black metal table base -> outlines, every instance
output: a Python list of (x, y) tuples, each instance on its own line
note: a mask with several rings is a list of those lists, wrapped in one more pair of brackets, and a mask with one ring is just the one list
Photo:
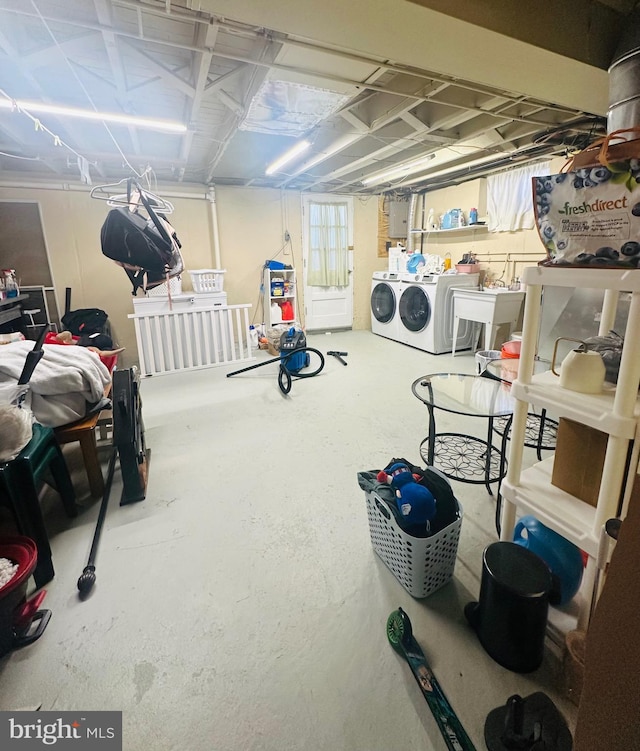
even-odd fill
[(425, 462), (434, 466), (450, 479), (472, 484), (484, 484), (489, 494), (493, 495), (490, 485), (501, 480), (506, 468), (504, 460), (499, 449), (491, 445), (486, 441), (476, 437), (457, 433), (438, 433), (434, 438), (431, 451), (429, 443), (431, 439), (425, 438), (420, 445), (420, 454)]
[[(542, 460), (541, 451), (554, 451), (556, 446), (558, 422), (546, 416), (546, 409), (539, 415), (532, 413), (527, 414), (524, 446), (535, 449), (537, 454), (538, 460)], [(494, 418), (493, 430), (503, 438), (506, 432), (507, 440), (510, 440), (510, 432), (513, 415), (508, 415)]]

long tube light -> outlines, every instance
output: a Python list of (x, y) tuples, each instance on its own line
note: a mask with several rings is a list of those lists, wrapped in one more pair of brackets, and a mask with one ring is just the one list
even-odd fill
[(436, 154), (430, 153), (424, 157), (401, 164), (382, 172), (367, 177), (361, 180), (363, 185), (368, 185), (407, 176), (419, 171), (430, 161), (435, 158)]
[(124, 114), (99, 112), (60, 105), (56, 105), (33, 101), (0, 99), (0, 109), (20, 109), (35, 113), (48, 114), (65, 117), (71, 117), (96, 121), (101, 121), (173, 133), (183, 133), (187, 132), (187, 126), (179, 122)]
[(311, 146), (310, 141), (304, 140), (297, 143), (280, 157), (268, 166), (265, 171), (265, 175), (270, 175), (279, 171), (287, 164)]
[(460, 164), (433, 172), (421, 175), (415, 178), (404, 181), (396, 187), (402, 187), (444, 176), (469, 168), (493, 161), (501, 157), (507, 157), (516, 152), (510, 151), (511, 152), (494, 153)]

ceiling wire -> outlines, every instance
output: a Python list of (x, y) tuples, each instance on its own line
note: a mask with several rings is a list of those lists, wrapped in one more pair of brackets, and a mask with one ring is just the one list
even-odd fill
[(6, 152), (0, 151), (0, 156), (27, 161), (43, 161), (39, 156), (33, 157), (28, 157), (12, 154)]
[[(79, 77), (76, 71), (51, 29), (38, 7), (35, 0), (30, 1), (45, 28), (58, 49), (78, 84), (84, 93), (95, 112), (99, 111), (89, 93)], [(132, 172), (141, 180), (147, 170), (141, 174), (130, 163), (117, 141), (111, 130), (104, 120), (102, 124), (125, 163)]]
[[(55, 146), (62, 146), (71, 152), (80, 160), (88, 164), (94, 164), (85, 157), (69, 145), (47, 127), (36, 117), (27, 110), (19, 106), (16, 100), (0, 87), (0, 96), (3, 96), (11, 102), (14, 110), (28, 117), (34, 124), (36, 130), (41, 130), (51, 136)], [(42, 161), (40, 157), (36, 157), (30, 158), (7, 154), (2, 155), (20, 159), (30, 160), (28, 159)]]

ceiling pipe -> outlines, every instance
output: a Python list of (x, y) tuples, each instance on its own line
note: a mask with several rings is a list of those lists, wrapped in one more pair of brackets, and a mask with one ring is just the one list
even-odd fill
[(417, 193), (413, 193), (410, 197), (407, 222), (407, 230), (406, 249), (408, 253), (413, 253), (413, 244), (414, 240), (411, 231), (415, 224), (415, 217), (417, 202)]
[(212, 237), (214, 254), (215, 268), (220, 269), (222, 268), (221, 259), (220, 244), (218, 218), (215, 190), (215, 186), (211, 185), (208, 191), (206, 197), (210, 204), (211, 219), (212, 225)]
[(530, 147), (503, 157), (492, 162), (477, 165), (476, 167), (462, 168), (445, 176), (430, 179), (426, 175), (423, 183), (416, 183), (410, 190), (419, 192), (437, 190), (484, 176), (488, 173), (520, 165), (546, 157), (550, 158), (556, 154), (550, 152), (548, 147), (536, 146), (538, 147)]
[[(626, 27), (626, 32), (622, 37), (613, 61), (608, 70), (609, 76), (609, 103), (607, 127), (609, 133), (619, 129), (629, 128), (640, 125), (640, 13), (636, 12), (630, 19)], [(633, 134), (629, 134), (628, 139), (634, 138)]]
[[(59, 182), (32, 182), (21, 180), (0, 180), (0, 189), (50, 190), (80, 192), (86, 193), (88, 198), (90, 189), (86, 185), (82, 184)], [(177, 198), (197, 200), (208, 200), (208, 193), (202, 192), (202, 189), (193, 192), (169, 190), (159, 190), (165, 198)]]

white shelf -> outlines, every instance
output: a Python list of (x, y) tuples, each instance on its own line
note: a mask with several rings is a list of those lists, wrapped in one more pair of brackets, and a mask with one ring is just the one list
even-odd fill
[[(501, 540), (511, 540), (517, 512), (532, 514), (542, 523), (584, 550), (590, 557), (585, 573), (584, 591), (586, 596), (579, 609), (579, 628), (587, 628), (601, 527), (605, 520), (616, 515), (623, 489), (626, 497), (638, 465), (637, 445), (633, 444), (640, 424), (640, 405), (638, 401), (640, 366), (637, 349), (640, 338), (640, 273), (635, 269), (606, 269), (538, 266), (525, 268), (522, 278), (527, 291), (524, 315), (520, 368), (529, 384), (517, 379), (512, 385), (511, 396), (516, 400), (507, 474), (501, 488), (504, 499), (501, 522)], [(601, 326), (610, 327), (615, 319), (620, 292), (630, 293), (631, 298), (617, 385), (605, 385), (602, 393), (593, 395), (579, 393), (562, 388), (557, 377), (549, 371), (533, 375), (535, 344), (539, 336), (541, 305), (545, 286), (605, 290)], [(554, 461), (563, 455), (557, 450), (555, 456), (522, 471), (522, 463), (528, 405), (546, 409), (555, 417), (566, 418), (604, 433), (608, 436), (596, 508), (551, 484)], [(627, 467), (628, 449), (634, 445), (631, 466)]]
[(431, 230), (429, 229), (416, 229), (410, 230), (410, 234), (440, 234), (458, 232), (474, 232), (477, 230), (487, 230), (487, 224), (476, 224), (474, 225), (467, 225), (455, 228)]
[(595, 523), (596, 509), (585, 502), (567, 493), (551, 484), (554, 455), (521, 472), (519, 485), (511, 485), (505, 478), (500, 489), (505, 499), (516, 505), (521, 512), (533, 515), (541, 522), (572, 542), (589, 555), (595, 558), (598, 548), (598, 538), (591, 533)]
[[(278, 324), (292, 325), (296, 323), (298, 316), (296, 294), (296, 274), (295, 269), (273, 269), (265, 268), (263, 275), (263, 282), (265, 306), (265, 322), (269, 327)], [(272, 281), (274, 278), (284, 280), (290, 292), (285, 294), (275, 295), (270, 294), (272, 290)], [(293, 318), (283, 321), (279, 309), (279, 303), (284, 303), (286, 302), (293, 308)]]
[(634, 439), (637, 423), (640, 418), (640, 401), (636, 402), (634, 417), (626, 418), (613, 413), (613, 403), (616, 387), (606, 383), (604, 392), (596, 395), (586, 394), (578, 394), (574, 391), (562, 388), (559, 384), (559, 379), (550, 370), (533, 376), (530, 384), (525, 384), (517, 380), (512, 384), (511, 395), (515, 398), (532, 404), (552, 412), (554, 417), (564, 417), (611, 435), (626, 439)]
[(522, 275), (522, 281), (527, 285), (559, 286), (563, 287), (601, 289), (609, 289), (621, 291), (636, 292), (640, 291), (640, 269), (614, 269), (567, 267), (553, 267), (535, 266), (524, 268)]

